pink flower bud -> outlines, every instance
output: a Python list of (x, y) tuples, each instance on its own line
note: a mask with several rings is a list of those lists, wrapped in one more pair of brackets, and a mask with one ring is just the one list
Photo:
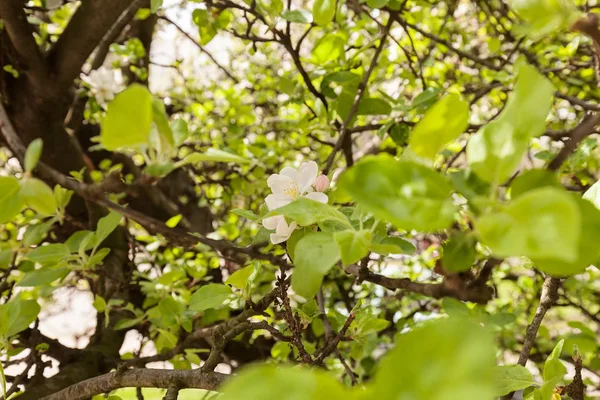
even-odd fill
[(319, 192), (324, 192), (328, 190), (330, 183), (329, 178), (325, 175), (322, 174), (315, 179), (314, 186), (315, 190)]

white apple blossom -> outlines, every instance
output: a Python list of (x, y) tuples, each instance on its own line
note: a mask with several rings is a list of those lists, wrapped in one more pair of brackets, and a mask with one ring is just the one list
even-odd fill
[[(301, 197), (303, 197), (324, 203), (328, 203), (328, 196), (321, 192), (315, 192), (313, 188), (319, 171), (316, 162), (312, 161), (302, 163), (298, 169), (287, 167), (283, 168), (279, 174), (273, 174), (268, 178), (267, 183), (273, 193), (267, 196), (265, 200), (269, 210), (273, 210), (284, 206)], [(263, 226), (267, 229), (276, 231), (270, 237), (272, 243), (277, 244), (286, 241), (297, 227), (296, 221), (288, 224), (283, 216), (274, 216), (263, 220)]]
[(122, 86), (120, 72), (103, 66), (96, 70), (92, 71), (87, 75), (82, 75), (82, 80), (86, 82), (91, 88), (91, 92), (100, 104), (106, 104), (115, 97), (115, 94), (122, 90)]
[(291, 235), (297, 227), (297, 223), (294, 221), (289, 224), (289, 226), (284, 217), (285, 216), (273, 216), (275, 217), (270, 217), (263, 220), (263, 226), (267, 229), (271, 230), (275, 230), (275, 233), (270, 234), (270, 239), (273, 244), (278, 244), (287, 241)]
[(328, 198), (324, 193), (314, 192), (313, 185), (317, 177), (319, 171), (316, 162), (311, 161), (302, 163), (298, 169), (290, 167), (286, 167), (281, 170), (280, 174), (273, 174), (268, 178), (267, 183), (274, 194), (269, 195), (265, 200), (269, 210), (273, 210), (288, 204), (300, 197), (304, 197), (327, 204)]

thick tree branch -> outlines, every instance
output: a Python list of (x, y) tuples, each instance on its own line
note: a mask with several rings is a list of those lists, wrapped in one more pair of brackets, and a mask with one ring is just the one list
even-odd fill
[[(460, 300), (483, 304), (488, 302), (493, 297), (493, 290), (489, 286), (485, 285), (485, 281), (477, 279), (471, 284), (458, 279), (449, 280), (447, 277), (442, 283), (428, 283), (414, 282), (407, 278), (395, 279), (397, 278), (390, 278), (374, 273), (367, 269), (356, 265), (351, 265), (344, 270), (350, 274), (355, 276), (360, 280), (371, 282), (379, 285), (391, 290), (401, 289), (438, 299), (446, 297), (452, 297)], [(487, 263), (494, 263), (498, 260), (491, 260)]]
[(39, 400), (85, 400), (95, 395), (100, 394), (107, 393), (120, 388), (131, 387), (166, 388), (170, 388), (177, 384), (180, 388), (190, 388), (210, 390), (216, 389), (227, 377), (227, 375), (213, 372), (211, 373), (204, 373), (197, 370), (169, 370), (147, 369), (134, 369), (123, 371), (119, 370), (83, 381), (68, 387), (58, 392), (42, 398)]
[[(107, 0), (103, 1), (83, 1), (53, 48), (49, 56), (49, 65), (51, 72), (55, 74), (58, 87), (62, 90), (66, 90), (80, 73), (83, 65), (113, 25), (119, 18), (131, 5), (131, 0)], [(139, 7), (139, 3), (135, 2), (134, 7)]]
[(39, 48), (36, 42), (26, 16), (23, 9), (23, 1), (19, 0), (2, 0), (0, 3), (0, 17), (4, 22), (4, 26), (9, 37), (16, 52), (20, 63), (19, 69), (27, 75), (33, 84), (38, 90), (43, 89), (47, 78), (47, 72), (46, 65)]

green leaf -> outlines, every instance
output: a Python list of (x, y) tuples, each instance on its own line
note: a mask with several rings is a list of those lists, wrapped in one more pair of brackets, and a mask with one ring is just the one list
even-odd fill
[(52, 219), (43, 223), (35, 225), (30, 225), (23, 236), (22, 243), (23, 247), (30, 247), (38, 244), (44, 239), (46, 235), (53, 225), (55, 221)]
[(23, 206), (23, 200), (20, 194), (20, 188), (19, 181), (13, 177), (4, 177), (0, 176), (0, 223), (3, 224), (10, 221), (13, 217), (17, 215)]
[(151, 7), (150, 9), (152, 13), (156, 13), (163, 3), (163, 0), (151, 0)]
[(98, 295), (95, 295), (95, 299), (94, 300), (93, 305), (96, 310), (101, 313), (105, 311), (107, 306), (107, 304), (104, 298)]
[(413, 229), (421, 231), (434, 231), (448, 227), (452, 222), (456, 208), (452, 200), (452, 186), (443, 176), (431, 169), (415, 163), (406, 161), (398, 161), (388, 156), (382, 155), (374, 157), (366, 157), (343, 174), (340, 179), (339, 185), (360, 205), (366, 210), (373, 213), (376, 218), (390, 222), (400, 229)]
[(312, 51), (312, 55), (315, 62), (316, 63), (321, 65), (338, 59), (345, 56), (345, 51), (344, 47), (346, 42), (341, 36), (333, 34), (327, 34), (316, 42)]
[(475, 173), (486, 181), (498, 184), (505, 182), (515, 171), (528, 147), (531, 139), (543, 133), (545, 128), (545, 120), (552, 105), (554, 88), (551, 82), (534, 68), (521, 61), (518, 70), (518, 78), (512, 94), (502, 112), (495, 120), (487, 124), (470, 138), (467, 148), (467, 159), (468, 163)]
[(22, 287), (34, 287), (49, 284), (59, 279), (62, 279), (68, 275), (71, 269), (65, 267), (53, 268), (46, 268), (48, 267), (32, 271), (26, 273), (22, 279), (17, 283), (17, 286)]
[(42, 139), (39, 138), (32, 141), (27, 148), (24, 159), (25, 172), (30, 172), (34, 170), (38, 163), (40, 159), (42, 151), (43, 145)]
[(546, 187), (561, 187), (557, 176), (554, 172), (543, 169), (533, 169), (525, 172), (514, 179), (511, 185), (511, 196), (513, 199), (524, 193), (537, 188)]
[(474, 236), (459, 232), (459, 233), (450, 238), (443, 246), (443, 254), (441, 260), (444, 269), (451, 272), (461, 272), (468, 271), (474, 264), (476, 257), (476, 247), (477, 241)]
[(65, 242), (65, 244), (68, 248), (71, 253), (77, 253), (77, 252), (90, 250), (94, 247), (94, 243), (92, 239), (94, 232), (86, 230), (81, 230), (73, 233)]
[(58, 263), (64, 259), (70, 256), (70, 251), (68, 247), (64, 244), (60, 243), (56, 243), (43, 246), (39, 246), (34, 249), (27, 254), (27, 258), (44, 266), (48, 265), (49, 266), (54, 265)]
[(90, 268), (95, 266), (101, 263), (106, 256), (110, 253), (111, 249), (109, 248), (102, 248), (97, 251), (93, 253), (93, 254), (88, 260), (86, 264), (86, 267)]
[(515, 12), (526, 22), (525, 26), (520, 27), (522, 31), (535, 40), (559, 30), (570, 28), (581, 14), (574, 3), (570, 0), (512, 0), (510, 3)]
[(13, 251), (10, 249), (0, 250), (0, 270), (4, 270), (8, 269), (13, 259), (14, 255)]
[(96, 247), (100, 245), (119, 225), (122, 218), (121, 214), (114, 211), (110, 211), (109, 214), (103, 217), (98, 221), (95, 236), (94, 246)]
[(534, 259), (553, 259), (568, 262), (573, 262), (578, 258), (578, 254), (581, 226), (581, 213), (577, 204), (573, 197), (563, 190), (551, 187), (546, 187), (527, 192), (513, 201), (501, 211), (495, 214), (483, 216), (478, 222), (476, 226), (484, 243), (491, 248), (494, 254), (501, 257), (518, 256), (524, 256)]
[(298, 10), (288, 10), (284, 11), (281, 15), (284, 19), (291, 22), (302, 23), (312, 23), (312, 14), (306, 10), (300, 9)]
[(240, 164), (246, 164), (250, 163), (250, 160), (228, 152), (214, 148), (210, 148), (203, 153), (193, 153), (188, 155), (181, 161), (177, 163), (177, 167), (188, 164), (196, 164), (202, 162), (228, 162)]
[(315, 0), (313, 4), (313, 8), (312, 10), (313, 14), (314, 22), (319, 25), (326, 25), (333, 20), (335, 14), (336, 6), (336, 0)]
[(495, 364), (495, 351), (493, 341), (481, 326), (462, 318), (449, 318), (432, 321), (421, 327), (412, 328), (408, 333), (400, 335), (394, 348), (379, 361), (371, 392), (368, 398), (382, 400), (412, 399), (445, 400), (451, 399), (472, 400), (492, 399), (494, 394), (493, 372)]
[(515, 391), (524, 389), (535, 384), (532, 376), (528, 369), (520, 365), (506, 365), (502, 366), (497, 366), (495, 369), (496, 391), (495, 396), (499, 397)]
[(28, 328), (30, 324), (34, 322), (40, 311), (40, 306), (35, 300), (24, 300), (20, 297), (15, 297), (6, 303), (0, 306), (0, 336), (5, 336), (10, 337)]
[(323, 278), (329, 271), (341, 258), (340, 252), (332, 234), (323, 232), (316, 232), (307, 235), (299, 240), (294, 251), (295, 255), (295, 265), (292, 277), (292, 288), (298, 294), (308, 300), (314, 297), (320, 288)]
[(543, 374), (544, 381), (548, 382), (557, 379), (563, 379), (565, 374), (567, 373), (567, 369), (560, 360), (560, 356), (562, 352), (564, 343), (564, 339), (559, 341), (551, 353), (546, 360), (544, 365)]
[(581, 223), (579, 237), (579, 244), (577, 252), (578, 258), (572, 262), (567, 262), (557, 259), (534, 259), (537, 268), (547, 273), (555, 275), (566, 275), (578, 273), (583, 271), (590, 265), (597, 262), (600, 258), (600, 248), (597, 244), (597, 238), (600, 237), (600, 211), (591, 203), (575, 195), (571, 196), (578, 206), (581, 217)]
[(332, 376), (323, 371), (317, 369), (297, 368), (290, 366), (264, 365), (252, 365), (242, 370), (240, 374), (227, 381), (223, 388), (223, 393), (218, 400), (263, 400), (267, 399), (288, 400), (355, 400), (354, 393), (347, 389), (337, 380)]
[(178, 118), (171, 121), (171, 128), (175, 147), (179, 147), (189, 136), (189, 130), (187, 122), (182, 119)]
[(230, 287), (222, 284), (206, 284), (195, 291), (190, 300), (190, 309), (197, 311), (204, 311), (213, 308), (217, 308), (222, 305), (228, 299), (232, 292)]
[(389, 103), (382, 99), (376, 98), (362, 98), (359, 103), (356, 115), (388, 115), (391, 113), (392, 109)]
[(151, 127), (153, 119), (152, 96), (146, 87), (139, 84), (133, 84), (115, 97), (108, 105), (106, 116), (102, 123), (102, 128), (100, 137), (102, 145), (108, 150), (114, 150), (132, 148), (148, 145)]
[(346, 216), (334, 207), (317, 201), (301, 197), (289, 204), (272, 211), (263, 217), (266, 218), (278, 215), (282, 215), (295, 221), (302, 226), (307, 226), (326, 221), (335, 221), (349, 228), (353, 227)]
[(295, 259), (295, 249), (297, 244), (299, 240), (308, 234), (312, 232), (312, 230), (309, 226), (304, 228), (296, 229), (289, 238), (286, 243), (286, 250), (291, 260), (294, 261)]
[(399, 237), (385, 237), (378, 242), (372, 244), (372, 251), (379, 254), (383, 255), (398, 254), (413, 254), (416, 250), (415, 246), (411, 243)]
[(448, 94), (432, 106), (411, 132), (409, 140), (409, 145), (414, 153), (424, 158), (433, 159), (447, 145), (456, 139), (464, 132), (468, 125), (469, 117), (469, 107), (467, 103), (461, 100), (459, 96), (455, 94)]
[(240, 269), (236, 271), (227, 279), (225, 283), (233, 286), (239, 289), (244, 289), (254, 271), (254, 266), (251, 265)]
[(20, 195), (27, 206), (31, 208), (39, 214), (43, 216), (48, 216), (56, 214), (57, 204), (52, 189), (44, 182), (36, 178), (28, 177), (30, 178), (23, 178), (20, 182)]
[(339, 250), (343, 264), (346, 265), (356, 263), (368, 254), (371, 243), (371, 237), (372, 235), (370, 230), (363, 230), (359, 231), (349, 230), (340, 231), (333, 234), (335, 240), (339, 247)]
[(237, 208), (231, 210), (232, 213), (243, 217), (249, 220), (254, 221), (256, 222), (260, 220), (260, 216), (257, 215), (253, 212), (249, 210), (241, 209)]
[(367, 4), (369, 7), (377, 9), (385, 7), (389, 1), (390, 0), (367, 0)]
[(173, 134), (163, 102), (157, 99), (152, 99), (152, 106), (153, 120), (159, 135), (158, 142), (152, 146), (158, 151), (169, 151), (174, 145), (174, 139)]

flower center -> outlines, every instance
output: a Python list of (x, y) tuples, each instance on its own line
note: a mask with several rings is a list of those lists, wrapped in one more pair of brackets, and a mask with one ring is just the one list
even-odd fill
[(295, 182), (283, 191), (285, 194), (290, 196), (294, 199), (296, 199), (298, 195), (298, 184)]

